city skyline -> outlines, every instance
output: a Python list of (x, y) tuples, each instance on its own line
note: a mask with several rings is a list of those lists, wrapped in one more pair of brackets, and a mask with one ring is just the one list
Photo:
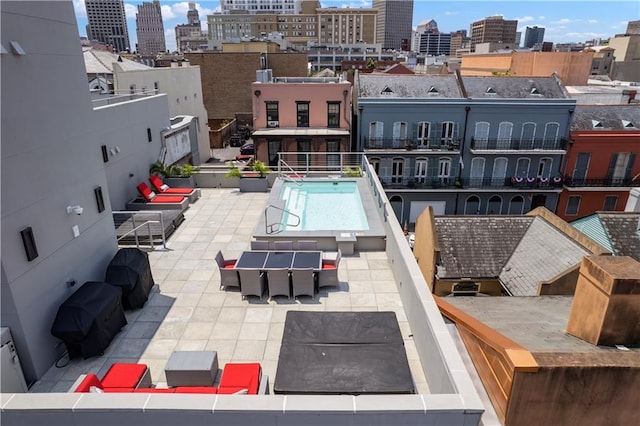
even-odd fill
[[(518, 31), (524, 32), (527, 26), (545, 27), (545, 41), (551, 41), (555, 43), (580, 42), (597, 38), (606, 39), (617, 34), (624, 33), (628, 21), (640, 19), (640, 9), (636, 0), (626, 0), (605, 2), (591, 1), (559, 1), (543, 0), (529, 1), (473, 0), (461, 1), (452, 0), (448, 1), (414, 1), (414, 8), (412, 28), (429, 19), (435, 19), (441, 32), (451, 32), (462, 29), (469, 31), (470, 23), (494, 15), (503, 15), (505, 19), (518, 19)], [(175, 51), (175, 26), (187, 23), (188, 1), (160, 0), (161, 4), (167, 49)], [(125, 9), (132, 49), (137, 42), (135, 23), (136, 7), (144, 1), (125, 1)], [(207, 30), (206, 15), (220, 11), (220, 0), (200, 0), (195, 3), (199, 12), (203, 30)], [(85, 28), (87, 21), (84, 0), (73, 0), (74, 8), (80, 36), (86, 36)], [(324, 0), (320, 2), (323, 7), (371, 7), (371, 1), (356, 1)]]

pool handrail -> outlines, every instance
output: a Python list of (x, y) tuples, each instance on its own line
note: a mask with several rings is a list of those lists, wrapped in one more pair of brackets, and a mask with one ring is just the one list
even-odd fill
[[(274, 226), (278, 225), (278, 231), (280, 231), (280, 226), (284, 225), (288, 227), (296, 227), (300, 225), (301, 220), (300, 216), (288, 210), (281, 207), (276, 206), (272, 204), (268, 204), (265, 208), (264, 212), (265, 220), (265, 234), (271, 234), (277, 232), (273, 230)], [(297, 219), (297, 223), (293, 224), (287, 223), (282, 223), (282, 216), (280, 216), (280, 221), (276, 223), (268, 223), (268, 212), (269, 208), (272, 208), (288, 214), (295, 217)]]
[(279, 176), (286, 180), (293, 181), (296, 185), (301, 186), (302, 184), (302, 179), (301, 177), (299, 181), (295, 179), (289, 175), (285, 174), (280, 171), (280, 163), (284, 165), (289, 170), (297, 177), (298, 173), (288, 164), (281, 158), (279, 158), (278, 173)]

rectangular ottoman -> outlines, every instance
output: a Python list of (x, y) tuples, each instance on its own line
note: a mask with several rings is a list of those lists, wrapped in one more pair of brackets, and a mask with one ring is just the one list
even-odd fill
[(168, 386), (212, 386), (215, 380), (217, 374), (218, 366), (217, 351), (174, 351), (167, 362), (165, 368), (165, 372)]

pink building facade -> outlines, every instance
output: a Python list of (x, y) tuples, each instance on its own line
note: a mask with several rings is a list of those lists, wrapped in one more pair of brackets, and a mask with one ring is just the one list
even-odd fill
[(350, 151), (351, 103), (351, 84), (338, 78), (282, 78), (272, 82), (265, 83), (257, 82), (252, 84), (253, 116), (253, 139), (257, 159), (274, 168), (278, 166), (279, 153), (288, 153), (281, 157), (290, 166), (302, 171), (307, 167), (333, 165), (341, 157), (335, 153)]

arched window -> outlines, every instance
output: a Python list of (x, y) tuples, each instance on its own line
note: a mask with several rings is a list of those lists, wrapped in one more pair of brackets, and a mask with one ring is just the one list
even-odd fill
[(403, 183), (404, 167), (404, 158), (393, 158), (392, 162), (392, 166), (391, 183)]
[(368, 135), (369, 140), (365, 147), (372, 148), (383, 148), (383, 132), (384, 126), (383, 122), (374, 121), (369, 123), (369, 137)]
[(523, 214), (524, 210), (524, 200), (522, 196), (518, 195), (515, 196), (510, 199), (508, 214), (515, 214), (513, 215)]
[(485, 162), (485, 158), (481, 157), (476, 157), (472, 159), (471, 165), (470, 176), (470, 180), (469, 184), (473, 186), (482, 186), (484, 175)]
[(450, 121), (446, 121), (442, 123), (441, 130), (441, 144), (446, 145), (450, 144), (454, 140), (456, 131), (455, 123)]
[(416, 159), (415, 168), (414, 178), (416, 183), (426, 183), (428, 161), (425, 157)]
[(478, 196), (474, 195), (467, 197), (465, 204), (464, 215), (472, 215), (479, 214), (480, 210), (480, 200)]
[(494, 162), (492, 174), (492, 186), (504, 186), (505, 182), (508, 161), (507, 158), (501, 158), (495, 158)]
[(393, 135), (394, 141), (398, 140), (402, 142), (404, 146), (404, 142), (407, 138), (407, 123), (403, 121), (399, 121), (401, 122), (394, 122), (393, 129)]
[(489, 135), (490, 124), (487, 122), (476, 122), (475, 126), (474, 141), (474, 147), (477, 149), (486, 149), (488, 141)]
[(522, 124), (521, 141), (521, 149), (533, 149), (534, 142), (536, 130), (536, 123), (531, 122), (527, 122)]
[(374, 170), (377, 175), (379, 175), (380, 167), (380, 159), (378, 158), (369, 158), (368, 160), (370, 164), (372, 169)]
[(529, 176), (530, 159), (528, 158), (519, 158), (517, 161), (516, 171), (515, 176), (523, 179)]
[[(555, 122), (550, 122), (545, 125), (545, 129), (544, 138), (545, 148), (547, 148), (547, 144), (555, 143), (557, 141), (559, 130), (559, 123)], [(553, 148), (550, 144), (548, 148)]]
[(404, 223), (403, 222), (403, 198), (397, 195), (394, 195), (389, 198), (390, 203), (395, 214), (400, 224)]
[(444, 183), (448, 183), (451, 170), (451, 159), (449, 158), (441, 158), (439, 159), (438, 168), (438, 177), (440, 182)]
[(512, 135), (513, 125), (511, 122), (501, 122), (499, 126), (498, 132), (497, 149), (509, 149)]
[(501, 214), (502, 208), (502, 198), (497, 195), (493, 195), (489, 200), (487, 207), (487, 214)]

